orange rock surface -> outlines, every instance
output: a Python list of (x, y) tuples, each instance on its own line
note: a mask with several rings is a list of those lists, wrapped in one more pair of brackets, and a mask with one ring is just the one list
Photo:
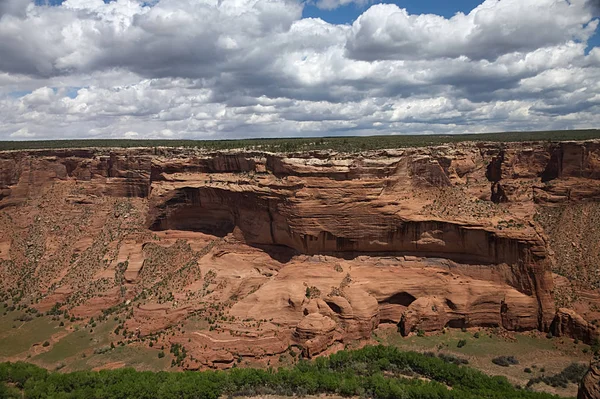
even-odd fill
[[(461, 327), (495, 326), (517, 331), (537, 329), (592, 339), (598, 335), (582, 315), (567, 309), (556, 312), (552, 271), (556, 261), (543, 228), (534, 217), (541, 210), (573, 203), (596, 203), (600, 198), (600, 141), (550, 143), (465, 143), (426, 148), (411, 148), (350, 154), (327, 152), (284, 154), (239, 151), (209, 152), (196, 149), (140, 148), (0, 152), (0, 278), (3, 291), (17, 292), (45, 311), (56, 304), (78, 317), (88, 317), (113, 312), (127, 316), (123, 328), (139, 337), (160, 333), (170, 328), (174, 333), (161, 339), (183, 344), (194, 357), (185, 367), (231, 367), (239, 356), (263, 357), (283, 353), (291, 345), (299, 345), (307, 356), (317, 355), (336, 343), (369, 338), (380, 323), (396, 323), (403, 334)], [(191, 324), (191, 319), (207, 322), (202, 327)]]

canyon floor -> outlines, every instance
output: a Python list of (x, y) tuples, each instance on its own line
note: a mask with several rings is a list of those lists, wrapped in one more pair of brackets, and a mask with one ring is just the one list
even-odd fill
[[(572, 363), (589, 363), (598, 346), (600, 315), (600, 201), (600, 140), (502, 143), (468, 142), (437, 146), (347, 153), (328, 150), (291, 153), (239, 150), (210, 151), (191, 148), (102, 148), (0, 151), (0, 357), (0, 361), (22, 360), (61, 371), (129, 367), (141, 370), (190, 370), (280, 366), (342, 350), (380, 342), (405, 349), (453, 354), (491, 375), (505, 375), (512, 383), (524, 386), (531, 378), (557, 374)], [(575, 383), (563, 388), (536, 382), (531, 388), (567, 396), (576, 394)], [(514, 355), (520, 364), (503, 367), (492, 363), (492, 358)]]

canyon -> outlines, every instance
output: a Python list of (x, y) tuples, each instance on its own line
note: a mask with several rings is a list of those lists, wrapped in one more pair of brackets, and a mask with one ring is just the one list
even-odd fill
[(265, 361), (296, 346), (306, 358), (329, 353), (357, 340), (368, 341), (379, 327), (393, 324), (403, 336), (459, 328), (493, 327), (510, 331), (539, 331), (592, 343), (600, 334), (595, 322), (600, 319), (600, 282), (598, 233), (600, 214), (600, 141), (494, 143), (468, 142), (437, 146), (343, 153), (331, 151), (281, 153), (252, 150), (209, 151), (196, 148), (98, 148), (0, 151), (0, 293), (10, 303), (25, 303), (38, 312), (59, 311), (78, 319), (113, 317), (121, 324), (113, 336), (135, 346), (147, 338), (163, 345), (180, 344), (190, 354), (180, 365), (184, 369), (230, 368), (242, 357)]

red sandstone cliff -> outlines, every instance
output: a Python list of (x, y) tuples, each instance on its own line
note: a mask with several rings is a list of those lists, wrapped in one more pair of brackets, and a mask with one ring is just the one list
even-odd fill
[[(533, 219), (537, 209), (569, 203), (596, 202), (600, 199), (600, 142), (492, 144), (466, 143), (441, 147), (378, 151), (361, 154), (314, 153), (286, 155), (244, 151), (209, 153), (192, 149), (96, 149), (5, 152), (0, 154), (0, 275), (4, 289), (15, 288), (38, 300), (41, 307), (60, 302), (77, 314), (91, 315), (119, 303), (134, 313), (127, 326), (144, 334), (178, 323), (194, 312), (207, 312), (204, 303), (219, 303), (228, 319), (216, 332), (187, 332), (198, 348), (209, 345), (219, 359), (244, 347), (255, 355), (296, 342), (311, 356), (337, 341), (367, 337), (380, 322), (397, 322), (404, 335), (417, 330), (437, 330), (445, 327), (500, 326), (510, 330), (554, 329), (556, 333), (579, 334), (588, 341), (597, 335), (594, 327), (577, 314), (555, 313), (552, 268), (555, 261), (541, 226)], [(243, 320), (264, 320), (260, 331)]]

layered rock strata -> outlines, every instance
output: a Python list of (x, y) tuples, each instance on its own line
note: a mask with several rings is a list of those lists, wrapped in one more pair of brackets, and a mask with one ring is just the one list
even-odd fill
[[(367, 338), (380, 323), (397, 323), (402, 334), (453, 327), (495, 326), (517, 331), (536, 329), (592, 339), (598, 334), (578, 315), (564, 309), (556, 315), (551, 270), (554, 260), (542, 230), (533, 217), (539, 208), (600, 199), (600, 141), (552, 143), (473, 143), (348, 154), (328, 152), (281, 154), (252, 151), (208, 152), (192, 149), (94, 149), (5, 152), (0, 154), (0, 262), (0, 274), (5, 290), (27, 281), (24, 295), (35, 297), (40, 308), (57, 302), (87, 317), (112, 306), (132, 310), (128, 327), (145, 336), (186, 321), (190, 316), (219, 309), (220, 324), (209, 332), (186, 331), (189, 342), (200, 352), (210, 346), (217, 364), (230, 364), (233, 358), (223, 354), (244, 351), (257, 355), (279, 353), (292, 344), (300, 345), (307, 356), (316, 355), (337, 341)], [(214, 362), (207, 358), (199, 363), (213, 367)], [(64, 225), (72, 233), (64, 237)]]

